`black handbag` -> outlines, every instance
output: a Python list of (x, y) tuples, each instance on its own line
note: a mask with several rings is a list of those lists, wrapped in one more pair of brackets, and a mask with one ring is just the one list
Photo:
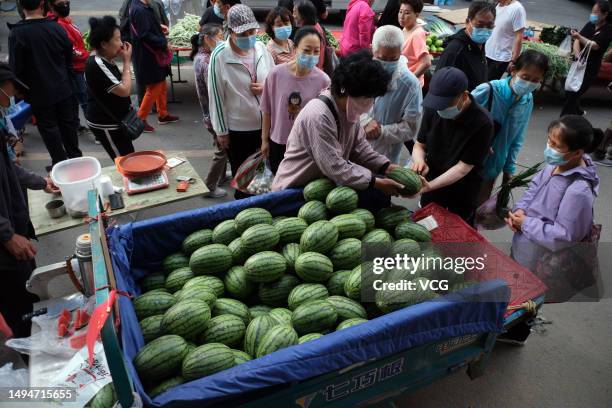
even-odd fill
[(117, 123), (123, 134), (131, 140), (135, 140), (143, 133), (145, 125), (144, 121), (137, 116), (137, 111), (130, 106), (128, 113), (120, 120), (104, 105), (91, 89), (88, 85), (89, 93), (106, 114)]

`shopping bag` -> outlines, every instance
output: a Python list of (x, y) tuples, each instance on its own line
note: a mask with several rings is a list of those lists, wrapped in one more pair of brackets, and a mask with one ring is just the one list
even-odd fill
[(255, 177), (260, 166), (264, 161), (265, 158), (259, 149), (258, 151), (247, 158), (239, 167), (230, 185), (237, 190), (246, 193), (249, 186)]
[(503, 227), (507, 224), (501, 214), (497, 204), (499, 193), (493, 195), (476, 209), (475, 220), (475, 225), (478, 230), (495, 230)]
[(557, 55), (565, 58), (569, 58), (571, 54), (572, 50), (572, 39), (570, 35), (567, 35), (565, 39), (561, 42), (557, 51)]
[(274, 175), (270, 167), (267, 157), (265, 160), (261, 162), (257, 169), (255, 176), (247, 188), (247, 193), (255, 195), (265, 194), (271, 191), (272, 185), (274, 179)]
[(569, 71), (565, 83), (565, 91), (574, 92), (578, 92), (582, 85), (584, 77), (588, 59), (590, 53), (591, 47), (589, 43), (581, 52), (577, 60), (573, 62), (569, 69)]

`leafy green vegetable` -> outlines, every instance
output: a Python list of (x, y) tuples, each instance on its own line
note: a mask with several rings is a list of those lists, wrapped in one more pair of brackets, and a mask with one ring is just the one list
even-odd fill
[(496, 210), (497, 214), (501, 219), (505, 218), (509, 210), (508, 206), (512, 194), (512, 190), (519, 187), (526, 187), (531, 180), (531, 177), (540, 171), (543, 161), (528, 168), (522, 172), (514, 176), (508, 181), (500, 186), (496, 204)]
[(544, 27), (541, 32), (540, 39), (542, 42), (554, 45), (559, 46), (569, 33), (570, 29), (567, 27), (562, 26), (558, 27), (554, 26), (552, 27)]
[(566, 77), (570, 66), (570, 61), (566, 58), (562, 57), (557, 54), (559, 47), (554, 45), (539, 42), (525, 41), (523, 44), (523, 50), (530, 49), (540, 52), (547, 56), (549, 60), (549, 69), (547, 73), (546, 80), (553, 79), (561, 79)]
[(191, 37), (199, 32), (199, 25), (200, 17), (196, 15), (186, 13), (185, 16), (172, 26), (169, 32), (168, 39), (169, 44), (176, 47), (191, 47)]

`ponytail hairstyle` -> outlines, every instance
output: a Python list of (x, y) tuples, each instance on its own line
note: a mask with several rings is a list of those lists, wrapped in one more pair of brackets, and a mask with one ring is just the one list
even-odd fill
[(190, 53), (189, 58), (193, 61), (196, 55), (199, 51), (200, 46), (202, 41), (200, 32), (196, 34), (192, 35), (192, 36), (190, 40), (191, 46), (192, 49)]
[(548, 130), (550, 132), (556, 128), (559, 132), (560, 137), (564, 144), (567, 145), (570, 151), (582, 150), (586, 153), (590, 153), (594, 152), (601, 142), (605, 133), (600, 129), (594, 129), (588, 120), (580, 115), (566, 115), (556, 120), (549, 125)]

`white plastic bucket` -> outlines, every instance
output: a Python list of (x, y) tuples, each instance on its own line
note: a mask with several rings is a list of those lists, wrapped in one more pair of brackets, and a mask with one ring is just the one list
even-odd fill
[(51, 174), (51, 178), (55, 185), (60, 189), (67, 212), (73, 217), (82, 217), (88, 215), (88, 191), (97, 187), (101, 173), (101, 166), (98, 160), (92, 157), (81, 157), (67, 160), (57, 163), (53, 168)]

